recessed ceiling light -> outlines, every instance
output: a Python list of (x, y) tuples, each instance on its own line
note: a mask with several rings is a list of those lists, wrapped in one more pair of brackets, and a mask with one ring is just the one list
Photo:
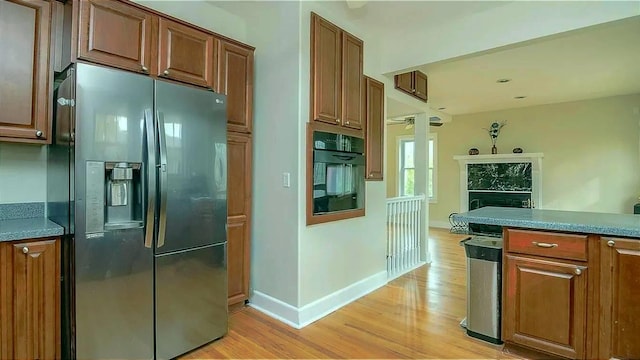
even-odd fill
[(445, 107), (441, 107), (436, 110), (444, 110), (447, 108)]
[(527, 97), (525, 96), (515, 96), (514, 99), (524, 99)]
[(511, 79), (503, 78), (501, 79), (499, 79), (495, 82), (500, 83), (507, 83), (511, 81)]

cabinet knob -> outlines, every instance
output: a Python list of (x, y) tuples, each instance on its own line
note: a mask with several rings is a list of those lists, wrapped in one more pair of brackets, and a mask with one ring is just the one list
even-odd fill
[(168, 69), (164, 71), (163, 74), (167, 76), (169, 75), (169, 70)]
[(43, 136), (43, 132), (39, 130), (36, 130), (36, 134), (35, 132), (36, 137), (40, 138), (41, 137)]
[(607, 243), (608, 246), (610, 247), (614, 247), (615, 245), (615, 241), (611, 240), (610, 239)]
[(147, 67), (143, 65), (141, 68), (142, 71), (146, 73), (148, 72), (148, 68)]
[(345, 124), (348, 125), (351, 123), (348, 121), (346, 121)]
[(22, 252), (25, 254), (27, 254), (29, 251), (28, 246), (27, 248), (26, 246), (22, 248)]
[(580, 268), (576, 268), (575, 270), (575, 274), (579, 276), (580, 275), (582, 274), (582, 270)]

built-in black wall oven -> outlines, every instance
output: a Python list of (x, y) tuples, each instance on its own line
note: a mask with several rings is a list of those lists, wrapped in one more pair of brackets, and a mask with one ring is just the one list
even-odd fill
[(365, 196), (365, 143), (363, 138), (356, 137), (320, 131), (313, 131), (313, 214), (316, 215), (364, 208)]

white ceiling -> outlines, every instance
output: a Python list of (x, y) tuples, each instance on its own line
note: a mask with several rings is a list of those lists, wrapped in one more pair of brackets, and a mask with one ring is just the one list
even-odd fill
[[(443, 112), (454, 115), (604, 97), (627, 94), (640, 93), (640, 16), (619, 21), (531, 42), (484, 54), (420, 67), (428, 76), (429, 103), (431, 108), (447, 107)], [(503, 84), (495, 83), (499, 78), (507, 78), (513, 81)], [(403, 112), (400, 104), (390, 108), (399, 113)], [(521, 100), (515, 100), (514, 96), (527, 96)]]

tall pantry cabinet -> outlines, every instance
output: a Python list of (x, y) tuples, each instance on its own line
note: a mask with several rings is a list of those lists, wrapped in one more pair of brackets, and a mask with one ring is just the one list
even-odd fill
[(227, 236), (228, 244), (227, 252), (228, 256), (228, 305), (242, 304), (249, 296), (250, 252), (251, 195), (252, 175), (252, 137), (253, 63), (253, 50), (223, 40), (219, 42), (218, 55), (218, 92), (227, 94), (227, 150), (228, 172), (227, 182), (228, 200)]

